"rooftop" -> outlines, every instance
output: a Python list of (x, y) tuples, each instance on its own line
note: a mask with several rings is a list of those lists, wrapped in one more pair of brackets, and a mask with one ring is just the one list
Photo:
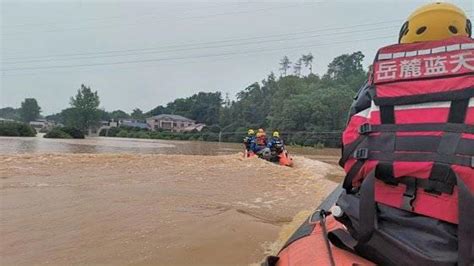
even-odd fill
[(178, 115), (168, 114), (162, 114), (155, 116), (146, 119), (168, 119), (178, 121), (183, 121), (194, 122), (194, 120)]

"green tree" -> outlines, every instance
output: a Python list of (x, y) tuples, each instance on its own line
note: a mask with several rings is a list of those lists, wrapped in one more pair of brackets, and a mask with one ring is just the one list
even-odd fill
[(17, 109), (10, 107), (6, 107), (4, 108), (0, 108), (0, 118), (16, 120), (21, 120), (20, 111), (19, 107), (18, 109)]
[(229, 94), (227, 93), (220, 112), (219, 123), (221, 125), (227, 126), (232, 124), (233, 123), (235, 118), (233, 117), (232, 113), (232, 109), (231, 107), (233, 103), (230, 99)]
[(254, 127), (261, 127), (265, 126), (267, 116), (270, 110), (270, 99), (269, 95), (264, 95), (267, 88), (263, 87), (258, 83), (253, 83), (242, 91), (237, 94), (237, 101), (234, 105), (234, 112), (235, 118), (241, 118), (243, 126)]
[(285, 56), (281, 59), (280, 64), (280, 69), (282, 77), (287, 75), (287, 71), (289, 70), (291, 66), (291, 62), (287, 56)]
[(27, 98), (21, 103), (20, 114), (21, 118), (24, 122), (28, 122), (36, 120), (40, 115), (41, 109), (36, 100), (37, 99), (31, 98)]
[(311, 75), (313, 73), (312, 70), (312, 64), (314, 57), (311, 52), (306, 55), (302, 55), (301, 59), (303, 62), (306, 68), (307, 67), (309, 70)]
[(147, 117), (166, 113), (179, 115), (198, 121), (196, 122), (205, 123), (210, 125), (219, 123), (219, 119), (223, 101), (222, 96), (220, 92), (200, 92), (198, 93), (186, 98), (179, 98), (167, 104), (166, 107), (159, 106), (148, 112), (144, 115)]
[(108, 121), (112, 118), (111, 117), (110, 113), (102, 109), (99, 109), (97, 110), (99, 118), (102, 121)]
[(98, 108), (100, 104), (100, 100), (97, 91), (93, 92), (90, 88), (82, 84), (75, 97), (71, 97), (70, 102), (71, 106), (75, 109), (72, 111), (76, 114), (72, 115), (78, 120), (74, 122), (79, 129), (86, 131), (93, 126), (97, 125), (100, 119), (100, 114)]
[(36, 136), (36, 130), (28, 124), (25, 123), (15, 122), (4, 121), (0, 121), (0, 136), (8, 136), (31, 137)]
[(136, 108), (132, 111), (131, 116), (134, 119), (141, 120), (145, 119), (145, 116), (142, 110), (138, 108)]
[(320, 112), (320, 102), (318, 99), (317, 94), (313, 93), (314, 94), (299, 94), (290, 96), (283, 104), (280, 108), (280, 112), (276, 115), (275, 115), (271, 125), (272, 128), (280, 128), (280, 130), (289, 131), (300, 131), (311, 130), (311, 128), (318, 124), (319, 120)]
[(197, 93), (188, 99), (189, 103), (190, 101), (189, 117), (195, 120), (209, 125), (218, 124), (223, 101), (222, 96), (220, 92), (208, 92), (210, 93), (202, 92)]
[(188, 117), (190, 117), (190, 110), (192, 103), (189, 99), (183, 98), (179, 98), (177, 99), (176, 99), (172, 102), (167, 104), (166, 108), (169, 113), (183, 116)]
[[(238, 92), (234, 101), (230, 101), (228, 96), (223, 102), (220, 93), (209, 93), (201, 92), (186, 98), (181, 98), (169, 103), (165, 106), (158, 106), (146, 114), (153, 115), (165, 113), (178, 114), (206, 123), (208, 126), (202, 138), (206, 140), (217, 139), (218, 133), (224, 127), (226, 132), (234, 130), (235, 134), (223, 134), (224, 141), (240, 141), (242, 136), (248, 128), (254, 128), (278, 129), (283, 133), (288, 142), (304, 145), (337, 146), (340, 142), (338, 133), (322, 135), (322, 131), (339, 131), (343, 129), (346, 123), (347, 115), (354, 93), (364, 82), (367, 76), (362, 64), (364, 56), (360, 51), (355, 53), (338, 56), (329, 64), (327, 73), (322, 78), (318, 75), (312, 73), (312, 65), (313, 57), (311, 53), (302, 56), (296, 63), (296, 75), (286, 75), (291, 63), (286, 56), (281, 62), (282, 75), (278, 78), (272, 73), (260, 82), (255, 82)], [(309, 69), (310, 73), (307, 77), (298, 76), (298, 68), (300, 63)]]
[(362, 52), (358, 51), (351, 54), (344, 54), (333, 59), (333, 61), (328, 65), (327, 76), (335, 80), (345, 80), (355, 75), (361, 75), (359, 74), (365, 75), (365, 72), (363, 68), (362, 63), (364, 56)]
[(116, 110), (114, 111), (113, 111), (109, 113), (110, 117), (110, 119), (114, 119), (115, 121), (119, 120), (119, 119), (130, 118), (130, 115), (127, 113), (121, 110)]
[(62, 110), (59, 114), (54, 116), (59, 120), (54, 120), (61, 123), (68, 127), (72, 127), (77, 128), (83, 130), (82, 125), (82, 119), (80, 111), (76, 108), (72, 107), (71, 108), (67, 108)]
[(299, 77), (301, 76), (302, 64), (302, 59), (300, 59), (302, 58), (298, 59), (296, 63), (295, 63), (293, 67), (294, 73), (295, 75)]
[(161, 105), (159, 105), (145, 114), (147, 116), (145, 117), (155, 116), (157, 115), (170, 113), (170, 111), (165, 107)]
[(127, 138), (128, 136), (128, 132), (125, 130), (121, 130), (116, 136), (118, 137)]
[(320, 125), (322, 129), (329, 131), (338, 130), (343, 130), (345, 126), (346, 121), (349, 108), (352, 102), (354, 93), (352, 89), (347, 86), (340, 85), (333, 87), (329, 87), (322, 89), (320, 97), (321, 107), (319, 112), (321, 121)]

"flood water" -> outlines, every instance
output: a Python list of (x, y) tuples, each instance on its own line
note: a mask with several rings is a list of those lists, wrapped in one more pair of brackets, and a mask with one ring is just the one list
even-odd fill
[(342, 169), (336, 166), (339, 150), (289, 147), (295, 163), (292, 168), (281, 166), (257, 158), (243, 159), (242, 145), (237, 143), (200, 142), (113, 138), (61, 139), (46, 139), (39, 136), (30, 138), (0, 137), (0, 240), (0, 265), (246, 265), (260, 262), (265, 256), (275, 254), (306, 217), (337, 184), (331, 180), (343, 177)]
[[(236, 143), (226, 143), (195, 141), (182, 141), (162, 140), (97, 137), (82, 139), (52, 139), (42, 138), (43, 134), (40, 134), (36, 137), (0, 137), (0, 154), (25, 154), (48, 153), (87, 153), (91, 154), (112, 153), (156, 154), (193, 155), (225, 155), (234, 154), (242, 151), (243, 145)], [(292, 154), (299, 155), (303, 155), (307, 158), (320, 160), (332, 164), (336, 164), (340, 153), (338, 149), (318, 149), (306, 147), (295, 147), (291, 146), (287, 148)]]
[(234, 153), (240, 151), (240, 145), (223, 143), (203, 142), (174, 141), (162, 140), (138, 139), (119, 138), (97, 137), (82, 139), (52, 139), (44, 138), (40, 135), (36, 137), (27, 137), (23, 138), (13, 137), (0, 137), (0, 151), (5, 154), (31, 153), (90, 153), (94, 154), (105, 153), (128, 153), (151, 154), (172, 154), (195, 155), (220, 155)]

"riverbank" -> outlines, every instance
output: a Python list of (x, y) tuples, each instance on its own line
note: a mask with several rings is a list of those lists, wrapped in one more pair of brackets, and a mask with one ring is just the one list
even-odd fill
[(242, 265), (260, 261), (268, 253), (277, 249), (279, 236), (282, 226), (290, 222), (300, 211), (312, 209), (337, 185), (324, 177), (341, 171), (334, 166), (302, 157), (295, 158), (295, 168), (282, 167), (257, 159), (245, 160), (237, 154), (219, 156), (136, 154), (48, 154), (26, 155), (0, 155), (1, 212), (0, 223), (2, 265), (56, 264), (156, 264), (167, 265), (186, 264), (201, 265), (208, 264), (221, 265), (225, 264)]

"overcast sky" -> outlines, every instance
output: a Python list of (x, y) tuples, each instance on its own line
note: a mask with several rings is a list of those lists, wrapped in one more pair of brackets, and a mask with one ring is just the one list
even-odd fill
[[(295, 62), (300, 55), (310, 52), (314, 55), (314, 72), (324, 73), (329, 62), (338, 55), (361, 50), (366, 56), (365, 65), (369, 65), (378, 47), (397, 42), (399, 28), (411, 11), (420, 5), (430, 1), (299, 1), (122, 1), (1, 1), (1, 61), (0, 107), (18, 107), (24, 98), (32, 97), (37, 99), (45, 115), (57, 112), (69, 106), (69, 99), (83, 83), (98, 91), (101, 99), (101, 107), (108, 111), (119, 109), (129, 112), (136, 107), (146, 111), (179, 97), (187, 97), (199, 91), (221, 91), (234, 98), (236, 93), (255, 81), (261, 81), (271, 72), (279, 73), (278, 67), (279, 60), (286, 55)], [(451, 1), (467, 11), (472, 21), (474, 6), (474, 0)]]

